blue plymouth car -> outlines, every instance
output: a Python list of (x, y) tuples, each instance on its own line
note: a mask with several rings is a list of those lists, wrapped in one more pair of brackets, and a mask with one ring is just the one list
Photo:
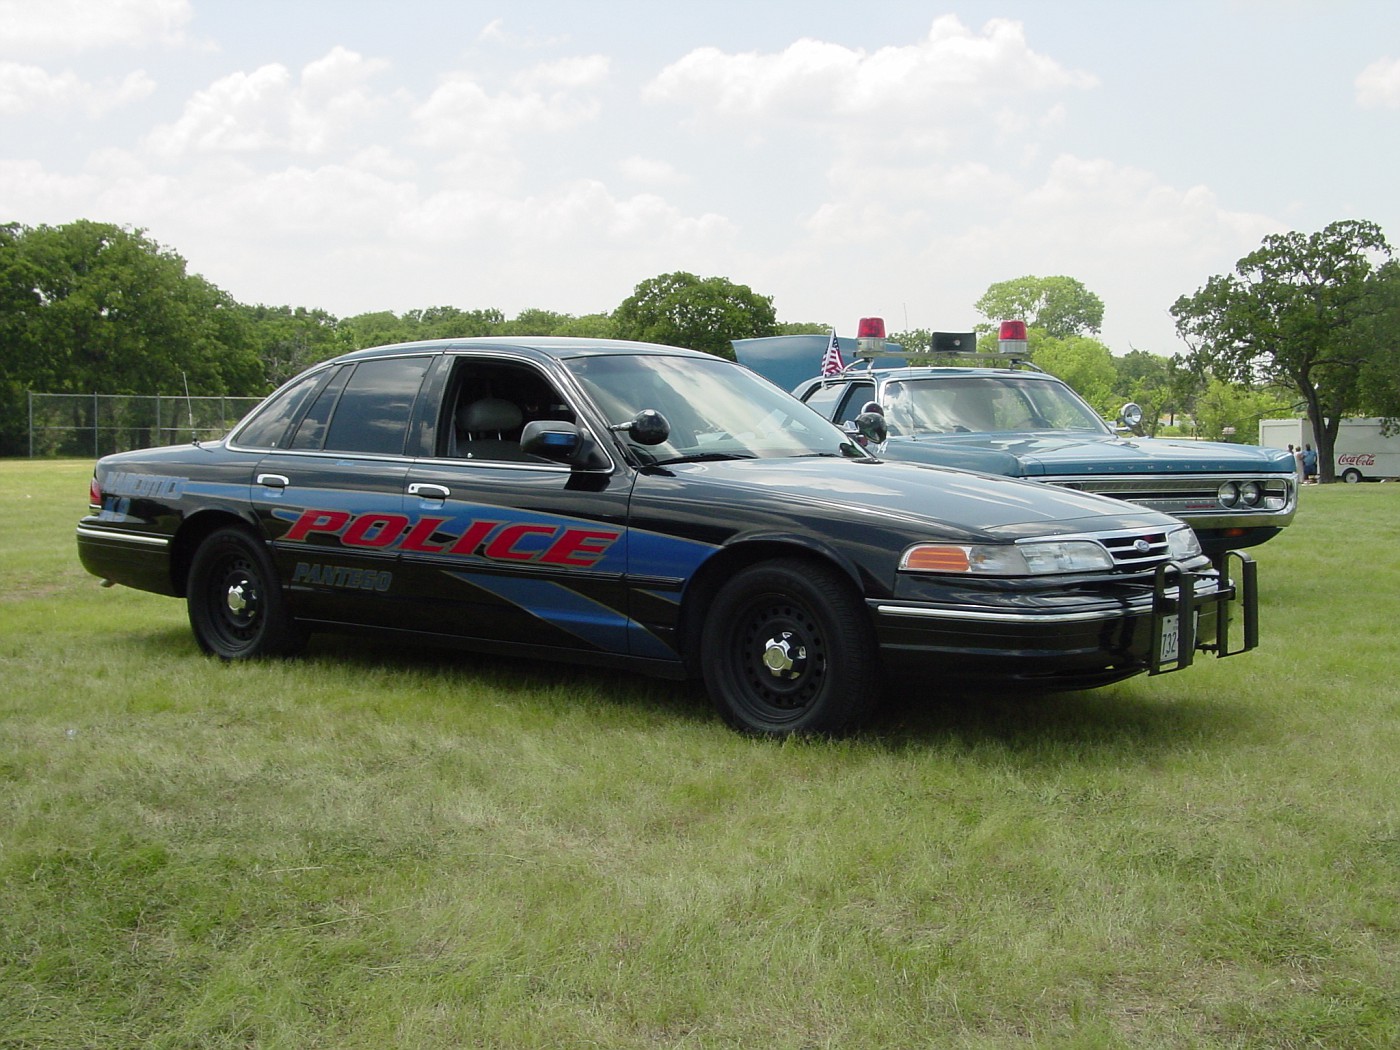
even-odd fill
[[(1193, 527), (1206, 553), (1214, 555), (1263, 543), (1292, 521), (1297, 507), (1297, 477), (1294, 457), (1282, 450), (1219, 442), (1143, 438), (1111, 427), (1063, 381), (1032, 366), (990, 367), (917, 363), (921, 357), (891, 346), (866, 357), (846, 339), (842, 349), (856, 360), (833, 375), (814, 376), (830, 338), (812, 334), (734, 341), (738, 360), (791, 392), (830, 420), (864, 434), (869, 449), (881, 458), (951, 467), (1032, 480), (1116, 498), (1176, 516)], [(983, 364), (997, 357), (979, 355)]]

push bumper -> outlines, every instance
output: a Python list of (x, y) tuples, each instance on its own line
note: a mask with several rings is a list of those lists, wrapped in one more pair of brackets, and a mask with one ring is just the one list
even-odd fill
[(1183, 669), (1201, 652), (1221, 657), (1242, 653), (1258, 645), (1257, 565), (1246, 553), (1235, 551), (1221, 557), (1220, 571), (1193, 571), (1174, 564), (1160, 565), (1150, 585), (1125, 598), (1047, 604), (943, 606), (924, 602), (871, 601), (881, 652), (890, 670), (927, 674), (929, 670), (961, 679), (1012, 679), (1051, 687), (1076, 688), (1105, 684), (1143, 673), (1157, 675)]

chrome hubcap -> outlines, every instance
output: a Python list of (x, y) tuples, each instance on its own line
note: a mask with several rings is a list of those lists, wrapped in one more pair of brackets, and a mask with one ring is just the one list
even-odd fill
[(800, 645), (794, 646), (792, 632), (784, 632), (766, 642), (762, 659), (764, 665), (772, 677), (794, 679), (801, 675), (807, 656), (806, 646)]

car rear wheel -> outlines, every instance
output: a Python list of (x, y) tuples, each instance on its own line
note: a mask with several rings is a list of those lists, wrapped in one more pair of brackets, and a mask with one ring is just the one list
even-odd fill
[(862, 722), (880, 697), (880, 672), (872, 628), (865, 607), (849, 583), (836, 571), (821, 564), (787, 559), (755, 565), (737, 574), (721, 589), (710, 611), (701, 646), (705, 683), (723, 718), (734, 728), (756, 735), (779, 737), (794, 734), (832, 735), (850, 731)]
[(204, 652), (227, 660), (286, 655), (298, 650), (305, 640), (305, 631), (291, 619), (271, 560), (264, 546), (243, 528), (232, 527), (215, 531), (200, 544), (193, 559), (188, 580), (187, 601), (190, 623), (198, 645)]
[(1342, 480), (1348, 484), (1356, 484), (1362, 482), (1362, 473), (1355, 469), (1347, 469), (1342, 476)]

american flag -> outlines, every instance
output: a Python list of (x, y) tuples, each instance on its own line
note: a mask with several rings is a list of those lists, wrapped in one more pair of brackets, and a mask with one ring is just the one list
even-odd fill
[(830, 376), (839, 375), (844, 367), (844, 363), (836, 334), (833, 328), (829, 342), (822, 359), (821, 370), (821, 376)]

